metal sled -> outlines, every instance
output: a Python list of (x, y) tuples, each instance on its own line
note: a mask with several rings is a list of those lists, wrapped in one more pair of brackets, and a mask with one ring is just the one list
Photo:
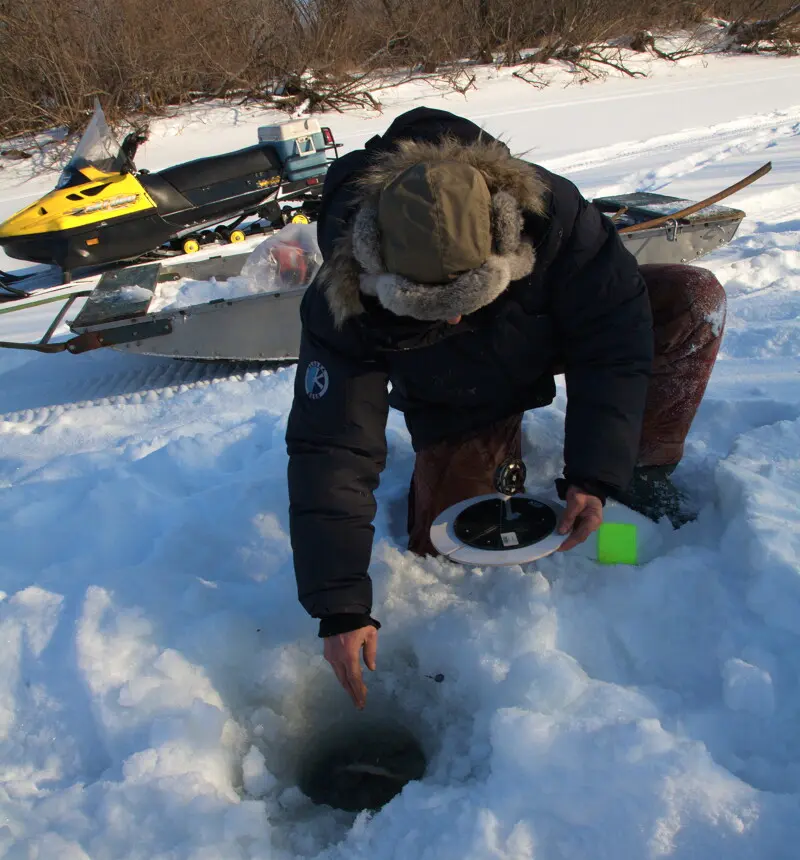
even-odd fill
[(155, 263), (106, 274), (89, 296), (81, 312), (68, 326), (76, 336), (67, 342), (67, 351), (77, 353), (108, 346), (125, 352), (200, 360), (231, 360), (276, 361), (297, 359), (300, 339), (299, 307), (305, 286), (227, 299), (223, 296), (206, 303), (148, 314), (148, 309), (159, 283), (187, 278), (200, 281), (213, 279), (222, 282), (239, 274), (249, 254), (243, 253), (188, 263), (169, 265)]
[[(674, 214), (691, 207), (692, 201), (651, 193), (636, 193), (598, 199), (592, 201), (600, 210), (614, 218), (624, 244), (641, 264), (660, 263), (688, 263), (708, 254), (731, 241), (745, 215), (743, 211), (718, 205), (712, 205), (684, 217)], [(642, 225), (646, 228), (628, 232), (624, 228)], [(665, 216), (670, 216), (661, 223), (646, 227)]]

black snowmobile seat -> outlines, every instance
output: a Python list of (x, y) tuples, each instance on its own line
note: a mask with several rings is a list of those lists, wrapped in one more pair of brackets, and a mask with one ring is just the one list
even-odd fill
[(181, 193), (259, 173), (280, 174), (282, 167), (276, 152), (271, 146), (255, 145), (235, 152), (199, 159), (160, 171), (158, 175), (167, 181)]
[(139, 173), (137, 178), (155, 204), (160, 215), (167, 215), (191, 209), (193, 204), (182, 195), (171, 183), (167, 181), (159, 173)]

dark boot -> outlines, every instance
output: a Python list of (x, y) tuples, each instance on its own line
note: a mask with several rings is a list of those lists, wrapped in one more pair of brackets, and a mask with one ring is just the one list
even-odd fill
[(620, 502), (656, 522), (665, 515), (676, 529), (688, 522), (696, 519), (697, 514), (688, 507), (687, 497), (673, 483), (670, 476), (676, 467), (676, 463), (671, 465), (639, 466), (635, 468), (632, 480), (626, 490), (613, 496)]

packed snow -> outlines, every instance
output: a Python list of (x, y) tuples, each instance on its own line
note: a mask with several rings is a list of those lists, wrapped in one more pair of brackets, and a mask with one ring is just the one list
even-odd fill
[[(730, 304), (722, 352), (675, 477), (700, 509), (698, 520), (675, 532), (665, 522), (651, 526), (640, 566), (600, 567), (587, 551), (557, 555), (527, 567), (476, 569), (410, 555), (403, 547), (403, 513), (413, 454), (401, 415), (391, 414), (372, 568), (376, 616), (384, 623), (366, 711), (356, 712), (323, 660), (315, 625), (297, 604), (288, 534), (285, 431), (295, 369), (198, 364), (124, 355), (106, 349), (78, 356), (0, 351), (0, 857), (10, 860), (290, 860), (294, 858), (590, 860), (795, 858), (800, 844), (800, 296), (800, 65), (796, 59), (710, 57), (652, 66), (650, 77), (535, 90), (503, 70), (485, 71), (464, 98), (417, 82), (384, 94), (385, 113), (332, 115), (330, 125), (347, 148), (357, 147), (414, 104), (443, 106), (471, 117), (531, 159), (572, 178), (588, 197), (650, 190), (693, 201), (710, 195), (772, 160), (773, 172), (727, 202), (748, 214), (734, 242), (703, 261), (725, 284)], [(322, 739), (335, 732), (366, 736), (394, 725), (411, 729), (428, 756), (428, 771), (377, 813), (353, 814), (313, 805), (298, 788), (299, 776)], [(150, 169), (247, 144), (275, 114), (212, 104), (157, 123), (138, 161)], [(544, 490), (560, 472), (565, 393), (562, 386), (553, 406), (527, 414), (524, 427), (530, 491)], [(32, 178), (20, 162), (0, 175), (0, 216), (4, 217), (53, 186), (56, 172)], [(53, 304), (0, 315), (0, 339), (32, 339), (47, 327)]]
[(199, 280), (188, 278), (158, 284), (154, 295), (148, 306), (148, 313), (185, 308), (223, 298), (230, 299), (276, 292), (310, 284), (322, 263), (322, 256), (316, 238), (315, 224), (292, 223), (259, 241), (254, 248), (242, 252), (243, 264), (240, 275), (222, 279)]

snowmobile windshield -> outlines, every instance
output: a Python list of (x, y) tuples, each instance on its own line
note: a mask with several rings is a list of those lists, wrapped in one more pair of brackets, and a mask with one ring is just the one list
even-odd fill
[(80, 182), (86, 182), (86, 177), (81, 174), (82, 170), (89, 166), (108, 174), (121, 172), (127, 161), (119, 143), (108, 126), (100, 104), (96, 101), (94, 113), (70, 160), (63, 170), (57, 185), (59, 189)]

